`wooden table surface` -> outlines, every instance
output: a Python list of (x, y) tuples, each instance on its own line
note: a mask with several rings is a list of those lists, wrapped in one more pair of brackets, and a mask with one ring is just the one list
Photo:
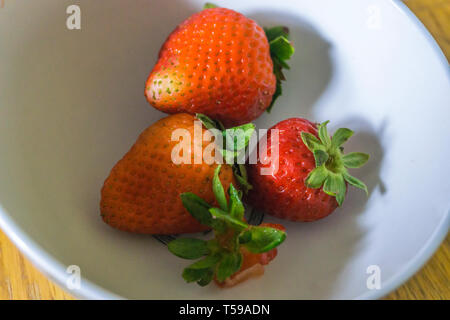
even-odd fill
[[(0, 230), (0, 299), (74, 299), (42, 275), (16, 248)], [(406, 283), (395, 291), (387, 296), (386, 299), (450, 299), (450, 235), (445, 241), (424, 268)], [(404, 1), (425, 25), (436, 39), (450, 61), (450, 0), (406, 0)]]

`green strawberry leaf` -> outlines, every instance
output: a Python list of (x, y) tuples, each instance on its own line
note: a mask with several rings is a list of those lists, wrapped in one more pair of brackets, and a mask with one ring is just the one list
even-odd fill
[(178, 238), (168, 243), (168, 248), (170, 252), (177, 256), (181, 258), (188, 259), (197, 259), (210, 253), (207, 242), (203, 240), (191, 238)]
[(197, 119), (200, 120), (205, 127), (205, 128), (209, 130), (212, 129), (217, 129), (217, 123), (213, 120), (207, 116), (203, 114), (197, 113), (196, 116)]
[(330, 121), (326, 121), (318, 125), (318, 132), (319, 138), (324, 146), (328, 148), (331, 144), (331, 140), (327, 130), (327, 125), (329, 122)]
[(320, 188), (328, 176), (328, 170), (323, 166), (319, 166), (321, 167), (317, 167), (311, 171), (305, 181), (305, 185), (309, 188)]
[(198, 120), (200, 120), (207, 130), (208, 129), (217, 129), (221, 131), (224, 131), (225, 129), (224, 125), (218, 120), (214, 120), (204, 114), (196, 113), (195, 115)]
[(292, 56), (293, 55), (295, 50), (288, 39), (284, 36), (282, 35), (274, 39), (269, 42), (271, 54), (275, 56), (281, 61), (289, 60)]
[(222, 165), (218, 165), (214, 171), (213, 184), (212, 189), (213, 187), (213, 192), (219, 205), (222, 210), (227, 211), (228, 211), (228, 202), (226, 198), (224, 189), (219, 177), (220, 170)]
[(240, 176), (239, 175), (235, 175), (235, 177), (239, 184), (242, 189), (244, 190), (245, 194), (248, 194), (248, 191), (254, 188), (253, 187), (247, 180), (246, 180)]
[(245, 149), (248, 145), (251, 137), (255, 129), (255, 125), (252, 123), (248, 123), (243, 125), (227, 129), (223, 133), (224, 138), (225, 136), (225, 141), (226, 149), (236, 152)]
[(317, 137), (310, 133), (306, 132), (301, 132), (301, 138), (303, 142), (310, 151), (313, 152), (316, 150), (321, 150), (325, 151), (326, 150), (324, 146), (320, 140)]
[(190, 214), (197, 220), (202, 224), (209, 226), (212, 226), (212, 217), (209, 211), (211, 207), (206, 201), (196, 195), (192, 193), (183, 193), (180, 195), (183, 205)]
[(280, 60), (277, 56), (273, 56), (272, 59), (273, 59), (273, 63), (278, 65), (282, 68), (277, 70), (280, 74), (275, 73), (276, 76), (279, 77), (280, 80), (286, 80), (284, 74), (282, 73), (282, 69), (286, 69), (289, 70), (290, 68), (290, 67), (284, 60)]
[(197, 283), (201, 286), (203, 287), (207, 285), (213, 280), (214, 274), (214, 269), (212, 268), (208, 268), (210, 269), (205, 269), (207, 270), (203, 272), (201, 278), (197, 280)]
[(339, 179), (338, 190), (336, 194), (336, 199), (338, 203), (339, 207), (340, 206), (342, 205), (346, 195), (346, 184), (342, 175), (339, 175)]
[(324, 192), (332, 196), (335, 196), (339, 206), (341, 206), (345, 198), (346, 191), (346, 187), (344, 179), (342, 175), (343, 174), (338, 174), (330, 173), (330, 171), (324, 183), (323, 190)]
[(352, 130), (345, 128), (339, 128), (334, 134), (332, 137), (331, 142), (332, 143), (334, 147), (339, 147), (347, 141), (354, 133)]
[(243, 204), (241, 200), (242, 195), (238, 192), (232, 184), (231, 183), (228, 191), (230, 198), (230, 216), (239, 220), (243, 219), (245, 209)]
[[(214, 274), (214, 269), (221, 258), (221, 254), (211, 254), (205, 258), (194, 263), (183, 270), (182, 277), (188, 282), (198, 282), (199, 285), (203, 286), (209, 283), (212, 279)], [(212, 271), (213, 275), (211, 276)]]
[(285, 240), (286, 236), (285, 232), (274, 228), (268, 227), (264, 227), (254, 226), (249, 229), (251, 236), (250, 241), (246, 242), (244, 245), (250, 252), (255, 253), (263, 253), (271, 250), (281, 244)]
[(209, 268), (214, 267), (221, 258), (221, 254), (216, 253), (214, 254), (209, 255), (203, 259), (196, 262), (187, 267), (186, 269), (189, 269), (200, 270)]
[(328, 174), (327, 177), (324, 182), (323, 189), (324, 192), (331, 196), (336, 196), (336, 195), (338, 191), (338, 179), (336, 176), (338, 175), (331, 173)]
[(234, 166), (233, 164), (233, 169), (234, 177), (235, 177), (244, 193), (247, 194), (249, 190), (253, 189), (253, 186), (248, 182), (248, 178), (246, 169), (245, 165), (241, 164), (235, 164)]
[(207, 245), (210, 252), (219, 252), (221, 249), (220, 244), (216, 239), (212, 239), (208, 241), (207, 240)]
[(216, 276), (218, 281), (221, 282), (225, 281), (226, 279), (235, 273), (240, 269), (242, 262), (242, 255), (238, 252), (230, 252), (228, 253), (224, 253), (217, 267)]
[(285, 62), (291, 58), (295, 51), (294, 47), (292, 45), (289, 40), (289, 28), (282, 26), (277, 26), (270, 28), (264, 28), (269, 44), (271, 56), (273, 63), (273, 71), (276, 77), (276, 88), (272, 98), (271, 104), (269, 106), (266, 110), (269, 114), (270, 113), (274, 104), (278, 97), (282, 96), (282, 81), (286, 80), (283, 73), (283, 69), (289, 69), (289, 65)]
[(289, 30), (287, 27), (283, 26), (275, 26), (277, 27), (267, 28), (263, 28), (266, 34), (267, 40), (268, 38), (269, 43), (273, 40), (279, 37), (284, 37), (288, 39), (289, 39)]
[(203, 9), (207, 9), (218, 8), (220, 7), (212, 3), (207, 2), (207, 3), (204, 4)]
[(255, 129), (255, 125), (251, 123), (248, 123), (243, 125), (227, 129), (222, 132), (225, 142), (225, 147), (222, 151), (222, 154), (225, 159), (225, 163), (229, 164), (238, 163), (245, 159), (245, 152), (251, 138), (253, 134)]
[(356, 152), (345, 154), (342, 158), (343, 163), (345, 167), (350, 168), (358, 168), (364, 165), (368, 160), (369, 159), (369, 155), (364, 153)]
[(315, 159), (316, 167), (319, 167), (326, 163), (329, 157), (328, 153), (322, 150), (318, 149), (317, 149), (313, 151), (313, 154)]
[(238, 239), (240, 244), (244, 244), (250, 242), (252, 238), (252, 232), (250, 230), (246, 230), (240, 234)]
[(363, 182), (356, 178), (347, 173), (344, 173), (344, 179), (350, 184), (365, 191), (368, 196), (368, 189), (366, 185)]
[(218, 219), (227, 223), (234, 229), (240, 231), (245, 229), (248, 228), (248, 224), (231, 216), (229, 213), (218, 208), (212, 208), (211, 207), (210, 212), (214, 218)]
[(269, 106), (266, 110), (267, 113), (270, 113), (274, 104), (278, 97), (280, 97), (282, 94), (282, 89), (281, 80), (277, 80), (276, 85), (276, 89), (274, 95), (272, 96), (272, 100), (270, 105)]

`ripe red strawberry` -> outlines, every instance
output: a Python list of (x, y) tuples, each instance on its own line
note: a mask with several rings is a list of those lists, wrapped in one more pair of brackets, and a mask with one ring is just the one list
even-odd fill
[[(181, 202), (180, 194), (184, 192), (194, 192), (211, 204), (215, 203), (215, 198), (210, 186), (217, 164), (174, 164), (171, 157), (172, 149), (179, 143), (171, 139), (173, 130), (184, 128), (194, 137), (194, 125), (195, 117), (188, 114), (176, 114), (159, 120), (144, 131), (129, 152), (114, 167), (105, 182), (101, 192), (101, 214), (104, 221), (113, 227), (130, 232), (152, 234), (173, 234), (197, 232), (209, 229), (206, 225), (200, 223), (190, 215)], [(229, 165), (223, 165), (220, 178), (226, 187), (235, 182), (232, 169)], [(194, 138), (190, 149), (193, 150)], [(209, 144), (203, 143), (203, 149)], [(203, 126), (202, 133), (206, 130)]]
[[(248, 178), (254, 189), (249, 192), (248, 200), (254, 207), (277, 217), (294, 221), (312, 221), (320, 219), (328, 215), (341, 205), (345, 197), (347, 183), (367, 191), (367, 187), (360, 181), (348, 173), (347, 168), (357, 168), (363, 165), (370, 157), (366, 154), (354, 152), (344, 155), (342, 151), (342, 144), (354, 134), (351, 130), (344, 128), (338, 129), (331, 139), (328, 134), (326, 126), (328, 122), (318, 125), (304, 119), (296, 118), (291, 118), (278, 123), (269, 130), (267, 141), (267, 155), (271, 158), (277, 147), (271, 144), (272, 129), (279, 129), (279, 166), (274, 165), (273, 158), (267, 165), (267, 159), (258, 159), (258, 163), (248, 166)], [(261, 175), (261, 167), (269, 170), (268, 175)]]
[(209, 8), (191, 16), (172, 32), (160, 50), (158, 61), (147, 79), (145, 92), (148, 102), (156, 108), (167, 113), (187, 112), (192, 114), (201, 113), (221, 122), (227, 127), (250, 122), (262, 114), (281, 93), (281, 82), (284, 78), (281, 70), (288, 67), (285, 61), (293, 54), (293, 48), (287, 39), (288, 35), (288, 28), (276, 27), (264, 31), (256, 22), (233, 10), (222, 8)]

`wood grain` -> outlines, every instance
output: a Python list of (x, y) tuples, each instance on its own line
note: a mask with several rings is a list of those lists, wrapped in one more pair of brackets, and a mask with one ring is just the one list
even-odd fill
[(72, 297), (66, 293), (42, 275), (18, 250), (5, 235), (1, 230), (0, 233), (0, 299), (13, 299), (17, 300), (40, 299), (56, 299), (60, 300), (65, 299), (72, 299)]
[(450, 235), (446, 239), (439, 249), (421, 271), (399, 288), (387, 296), (386, 299), (396, 300), (413, 299), (442, 300), (450, 300)]
[(404, 2), (422, 22), (436, 40), (449, 61), (450, 61), (450, 0), (404, 0)]
[[(15, 247), (0, 230), (0, 299), (74, 299), (42, 275)], [(425, 267), (406, 283), (394, 292), (388, 295), (385, 299), (450, 299), (450, 236), (447, 236), (446, 240)], [(450, 61), (450, 0), (405, 0), (405, 2), (430, 31), (440, 45), (446, 56)]]

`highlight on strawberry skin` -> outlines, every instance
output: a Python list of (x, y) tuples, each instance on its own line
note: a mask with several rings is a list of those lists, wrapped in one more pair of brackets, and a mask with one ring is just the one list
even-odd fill
[(169, 242), (168, 247), (169, 251), (181, 258), (193, 260), (201, 259), (184, 268), (182, 275), (186, 282), (195, 282), (202, 287), (214, 280), (220, 287), (230, 287), (251, 277), (262, 275), (264, 270), (263, 265), (269, 263), (276, 255), (276, 247), (286, 239), (286, 233), (282, 226), (268, 224), (257, 226), (249, 225), (244, 218), (244, 206), (242, 202), (242, 192), (238, 190), (231, 183), (226, 194), (219, 177), (221, 165), (216, 168), (212, 184), (212, 188), (216, 197), (217, 207), (212, 206), (193, 193), (182, 193), (181, 197), (183, 204), (190, 214), (201, 223), (212, 228), (214, 232), (214, 239), (206, 240), (191, 238), (179, 238)]

